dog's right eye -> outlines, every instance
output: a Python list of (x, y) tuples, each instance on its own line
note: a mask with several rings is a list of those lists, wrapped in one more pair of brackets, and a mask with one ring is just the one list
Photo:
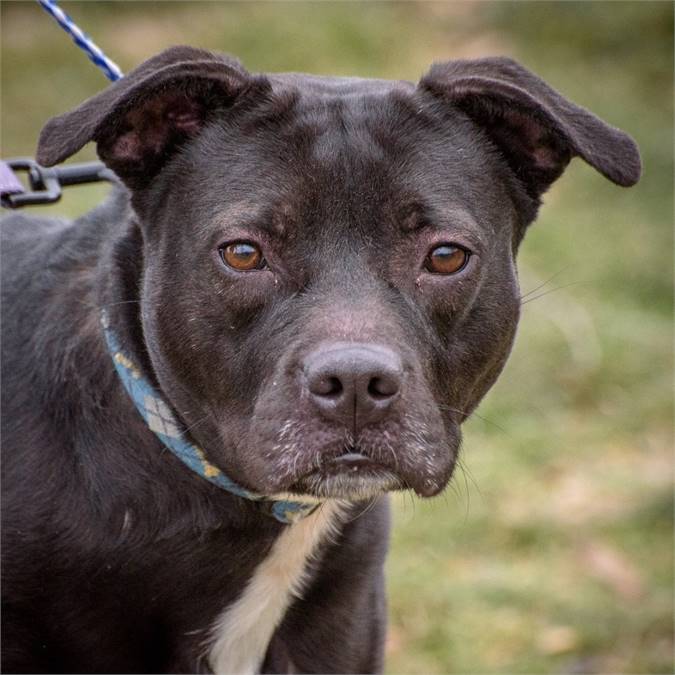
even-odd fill
[(262, 269), (267, 265), (261, 250), (255, 243), (244, 241), (230, 243), (222, 246), (219, 249), (220, 256), (224, 264), (236, 271), (248, 271)]
[(434, 248), (427, 256), (424, 267), (429, 273), (444, 275), (450, 275), (458, 273), (465, 268), (469, 260), (471, 253), (466, 249), (457, 245), (451, 244), (443, 244)]

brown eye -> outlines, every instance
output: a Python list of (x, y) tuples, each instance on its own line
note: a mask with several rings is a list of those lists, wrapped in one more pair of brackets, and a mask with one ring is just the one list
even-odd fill
[(435, 248), (430, 252), (425, 261), (425, 269), (431, 273), (448, 275), (457, 273), (465, 267), (470, 257), (470, 252), (465, 249), (459, 247), (451, 244), (444, 244)]
[(265, 266), (266, 262), (259, 247), (253, 243), (247, 242), (236, 242), (224, 246), (220, 248), (220, 255), (224, 263), (236, 271), (247, 271), (261, 269)]

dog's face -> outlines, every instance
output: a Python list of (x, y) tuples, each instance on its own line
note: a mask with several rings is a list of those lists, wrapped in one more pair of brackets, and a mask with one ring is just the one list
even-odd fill
[(262, 120), (246, 114), (230, 126), (215, 119), (156, 182), (150, 196), (143, 321), (161, 386), (189, 423), (197, 424), (193, 434), (213, 458), (263, 493), (298, 490), (335, 495), (362, 493), (373, 489), (408, 486), (428, 496), (442, 489), (450, 475), (460, 440), (459, 424), (489, 386), (506, 359), (520, 307), (513, 261), (513, 240), (518, 218), (508, 193), (507, 172), (480, 136), (467, 148), (473, 124), (457, 116), (448, 133), (442, 116), (415, 110), (414, 89), (365, 82), (324, 84), (320, 97), (307, 85), (295, 101), (271, 100)]
[(618, 184), (637, 181), (640, 160), (630, 139), (565, 101), (520, 66), (500, 59), (437, 65), (418, 86), (403, 82), (283, 76), (251, 77), (235, 63), (198, 50), (175, 48), (145, 64), (123, 81), (45, 129), (38, 159), (54, 164), (94, 137), (102, 157), (130, 186), (144, 239), (140, 319), (147, 351), (162, 391), (212, 460), (242, 485), (264, 495), (292, 492), (323, 497), (361, 497), (392, 489), (410, 488), (422, 496), (436, 495), (448, 482), (459, 450), (461, 421), (473, 410), (503, 367), (514, 337), (520, 305), (514, 255), (527, 224), (535, 217), (539, 197), (574, 155), (580, 155)]

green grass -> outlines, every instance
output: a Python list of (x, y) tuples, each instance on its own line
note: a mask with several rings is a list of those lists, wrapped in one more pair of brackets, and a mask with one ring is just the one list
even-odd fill
[[(541, 216), (523, 244), (519, 264), (524, 292), (556, 276), (535, 294), (551, 291), (525, 305), (518, 339), (508, 367), (465, 430), (462, 467), (445, 495), (429, 502), (397, 496), (392, 551), (387, 568), (391, 619), (386, 665), (390, 673), (669, 673), (673, 671), (672, 336), (672, 146), (672, 4), (663, 2), (466, 3), (64, 3), (67, 9), (126, 70), (169, 44), (187, 43), (234, 52), (253, 70), (294, 70), (416, 79), (434, 59), (503, 53), (515, 56), (571, 98), (634, 135), (643, 151), (645, 177), (635, 189), (621, 191), (577, 160), (546, 197)], [(2, 2), (2, 154), (32, 154), (43, 122), (96, 92), (106, 81), (33, 4)], [(101, 187), (71, 188), (62, 203), (43, 212), (78, 214), (95, 204), (106, 191)], [(89, 147), (79, 157), (94, 157)]]

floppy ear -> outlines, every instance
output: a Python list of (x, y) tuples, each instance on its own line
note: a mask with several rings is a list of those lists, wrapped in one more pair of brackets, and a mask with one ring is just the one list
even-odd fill
[(249, 75), (235, 59), (202, 50), (183, 46), (171, 48), (150, 59), (99, 94), (89, 99), (72, 111), (51, 119), (43, 129), (38, 142), (37, 161), (46, 167), (64, 161), (90, 141), (96, 141), (98, 155), (130, 188), (141, 188), (158, 172), (169, 157), (183, 142), (200, 132), (213, 110), (233, 105), (244, 92), (256, 87), (263, 89), (270, 88), (266, 79)]
[(608, 125), (589, 112), (568, 101), (531, 72), (509, 58), (487, 58), (435, 64), (418, 85), (463, 111), (485, 130), (501, 151), (531, 197), (537, 199), (562, 173), (572, 157), (579, 156), (610, 180), (621, 186), (631, 186), (638, 181), (641, 171), (639, 151), (634, 141), (625, 133)]

